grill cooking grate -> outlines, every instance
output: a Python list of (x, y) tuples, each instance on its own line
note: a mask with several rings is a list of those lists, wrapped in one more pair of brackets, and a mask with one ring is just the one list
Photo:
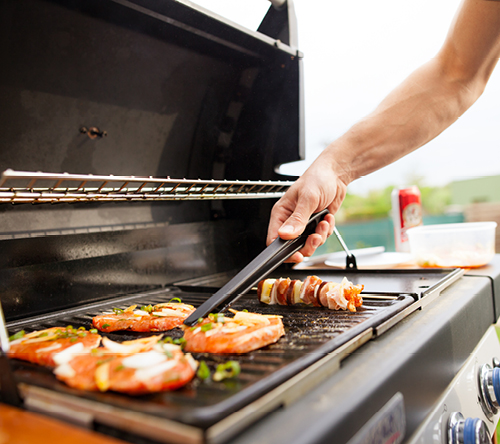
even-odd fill
[[(240, 310), (244, 309), (265, 314), (282, 314), (286, 335), (277, 343), (244, 355), (225, 355), (193, 354), (196, 359), (205, 361), (212, 371), (218, 363), (234, 360), (239, 362), (242, 370), (238, 378), (220, 382), (195, 380), (179, 391), (137, 397), (133, 397), (112, 393), (97, 393), (76, 391), (57, 381), (47, 370), (31, 364), (15, 361), (16, 375), (20, 381), (44, 387), (140, 412), (145, 412), (162, 417), (205, 428), (256, 399), (368, 328), (376, 326), (414, 301), (410, 296), (402, 296), (395, 300), (366, 301), (357, 313), (331, 311), (326, 309), (295, 306), (291, 307), (267, 306), (259, 303), (254, 295), (245, 295), (234, 304), (234, 308)], [(114, 307), (125, 308), (133, 304), (143, 305), (167, 302), (174, 297), (180, 297), (183, 302), (198, 306), (208, 297), (206, 293), (187, 292), (175, 289), (168, 289), (157, 293), (129, 296), (26, 320), (13, 322), (8, 325), (11, 334), (21, 329), (28, 331), (67, 325), (90, 327), (93, 316), (97, 315)], [(103, 333), (112, 340), (121, 341), (143, 337), (150, 334), (130, 332)], [(176, 339), (182, 335), (181, 329), (173, 329), (166, 334)]]

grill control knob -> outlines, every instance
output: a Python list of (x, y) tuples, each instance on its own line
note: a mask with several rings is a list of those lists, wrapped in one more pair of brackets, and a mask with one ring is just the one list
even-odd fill
[(478, 382), (480, 394), (481, 405), (484, 412), (488, 418), (490, 418), (497, 413), (500, 406), (500, 368), (497, 367), (493, 368), (488, 364), (483, 364), (480, 368), (478, 374)]
[(463, 415), (459, 412), (455, 412), (450, 415), (448, 426), (448, 444), (491, 444), (492, 440), (487, 427), (483, 420), (476, 418), (470, 418), (464, 419)]

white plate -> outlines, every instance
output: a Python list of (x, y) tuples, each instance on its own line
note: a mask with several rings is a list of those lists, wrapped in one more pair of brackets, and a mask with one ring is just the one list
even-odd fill
[[(367, 254), (356, 256), (355, 252), (352, 253), (355, 255), (358, 269), (385, 268), (392, 268), (396, 266), (414, 262), (413, 261), (413, 257), (410, 253), (388, 252), (384, 252), (372, 254)], [(338, 253), (334, 253), (325, 260), (325, 265), (336, 268), (345, 268), (346, 264), (346, 256), (344, 252), (340, 252)]]

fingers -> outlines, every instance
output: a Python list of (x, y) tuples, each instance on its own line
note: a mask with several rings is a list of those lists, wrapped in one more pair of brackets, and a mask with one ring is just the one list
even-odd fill
[(296, 252), (289, 258), (284, 262), (291, 263), (299, 263), (303, 261), (304, 260), (304, 256), (299, 252)]
[(323, 220), (324, 221), (328, 223), (328, 230), (327, 237), (331, 236), (333, 233), (335, 225), (335, 218), (333, 214), (330, 213), (326, 215)]
[(324, 244), (329, 236), (333, 233), (334, 223), (334, 215), (328, 214), (318, 225), (315, 233), (309, 236), (304, 247), (289, 258), (288, 258), (286, 262), (292, 262), (297, 263), (302, 261), (304, 257), (308, 257), (312, 256), (318, 247)]
[(268, 245), (275, 240), (278, 236), (278, 230), (288, 218), (292, 211), (287, 209), (285, 196), (278, 201), (272, 209), (271, 216), (268, 228), (268, 233), (266, 243)]
[(297, 206), (288, 218), (278, 229), (278, 235), (285, 240), (293, 239), (300, 235), (304, 230), (311, 216), (317, 209), (317, 205), (313, 199), (305, 199), (303, 198), (297, 202)]
[(293, 239), (300, 235), (304, 230), (307, 223), (310, 217), (296, 212), (294, 212), (284, 223), (278, 230), (278, 234), (281, 238), (286, 240)]

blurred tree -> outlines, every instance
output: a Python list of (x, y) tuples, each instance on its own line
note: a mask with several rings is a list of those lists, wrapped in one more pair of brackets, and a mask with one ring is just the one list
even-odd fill
[[(353, 221), (362, 221), (387, 218), (391, 216), (391, 194), (394, 187), (389, 186), (381, 190), (372, 190), (366, 197), (348, 193), (346, 196), (341, 208), (335, 217), (339, 223)], [(418, 184), (421, 193), (422, 207), (424, 215), (437, 215), (444, 214), (448, 205), (451, 203), (451, 193), (448, 186), (442, 187), (429, 187)]]

